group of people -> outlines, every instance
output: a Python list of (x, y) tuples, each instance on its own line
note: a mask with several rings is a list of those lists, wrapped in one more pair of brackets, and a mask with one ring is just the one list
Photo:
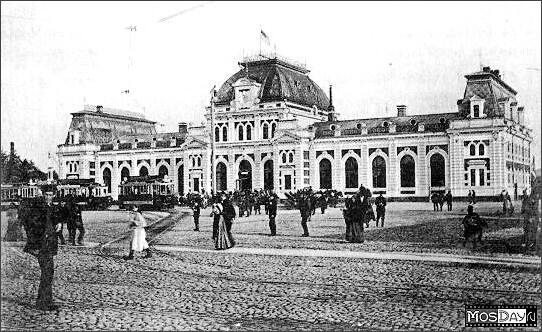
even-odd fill
[(443, 206), (446, 201), (447, 207), (447, 211), (452, 211), (453, 197), (451, 193), (451, 190), (447, 190), (449, 191), (445, 194), (442, 192), (433, 192), (431, 195), (431, 201), (433, 204), (434, 211), (442, 211)]

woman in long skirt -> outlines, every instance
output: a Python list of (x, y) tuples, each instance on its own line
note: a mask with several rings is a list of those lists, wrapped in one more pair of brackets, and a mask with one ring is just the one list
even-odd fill
[(223, 207), (221, 203), (213, 204), (211, 216), (219, 215), (218, 233), (215, 239), (215, 250), (223, 250), (228, 249), (234, 246), (235, 242), (231, 233), (227, 229), (223, 214)]
[(137, 206), (132, 206), (132, 215), (130, 221), (129, 227), (133, 230), (131, 242), (129, 255), (124, 257), (124, 259), (129, 260), (134, 259), (134, 252), (141, 252), (145, 250), (146, 254), (143, 258), (150, 258), (151, 254), (149, 246), (146, 240), (146, 236), (145, 227), (147, 226), (147, 222), (139, 210)]
[(353, 207), (352, 211), (351, 240), (350, 242), (356, 243), (360, 243), (364, 242), (364, 225), (363, 227), (365, 215), (362, 206), (361, 196), (355, 194), (354, 199)]
[(347, 242), (351, 242), (352, 236), (352, 218), (353, 208), (352, 210), (353, 205), (353, 201), (351, 197), (350, 197), (346, 199), (345, 204), (345, 209), (343, 210), (343, 214), (345, 221), (346, 227), (345, 238)]

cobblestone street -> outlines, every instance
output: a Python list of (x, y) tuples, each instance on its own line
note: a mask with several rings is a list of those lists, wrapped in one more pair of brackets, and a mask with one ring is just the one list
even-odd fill
[[(211, 238), (211, 222), (208, 209), (202, 211), (201, 232), (193, 232), (192, 216), (186, 216), (187, 208), (176, 210), (173, 218), (177, 223), (154, 239), (155, 251), (153, 258), (125, 262), (121, 256), (127, 252), (128, 239), (112, 242), (126, 232), (125, 211), (84, 212), (89, 242), (110, 243), (103, 248), (62, 247), (55, 261), (54, 299), (61, 307), (59, 311), (44, 313), (35, 309), (34, 304), (39, 278), (39, 269), (36, 259), (23, 253), (21, 243), (2, 243), (2, 330), (328, 330), (399, 329), (464, 330), (464, 305), (477, 303), (492, 304), (537, 304), (540, 318), (540, 267), (478, 264), (461, 264), (442, 262), (285, 255), (268, 255), (214, 251)], [(367, 242), (362, 244), (348, 244), (341, 237), (345, 227), (339, 209), (330, 209), (323, 215), (318, 211), (309, 225), (312, 237), (300, 238), (299, 212), (279, 210), (278, 237), (268, 237), (267, 218), (265, 214), (235, 220), (233, 230), (239, 248), (273, 248), (278, 251), (318, 249), (322, 251), (337, 250), (344, 252), (418, 252), (475, 256), (483, 258), (510, 257), (516, 259), (537, 259), (521, 256), (464, 249), (454, 243), (461, 236), (454, 233), (459, 229), (461, 211), (434, 213), (423, 204), (411, 205), (391, 203), (386, 228), (376, 229), (373, 222), (367, 233)], [(490, 224), (489, 234), (494, 233), (498, 236), (515, 236), (513, 221), (501, 221)], [(166, 215), (152, 212), (145, 214), (151, 224)], [(165, 246), (190, 249), (194, 251), (157, 250)], [(415, 236), (421, 227), (426, 233)]]

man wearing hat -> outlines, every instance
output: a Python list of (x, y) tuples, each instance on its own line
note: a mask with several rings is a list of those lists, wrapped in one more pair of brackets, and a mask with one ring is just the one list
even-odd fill
[(54, 188), (49, 185), (43, 188), (44, 196), (25, 203), (25, 208), (29, 210), (25, 215), (23, 220), (27, 234), (27, 243), (24, 249), (25, 252), (37, 257), (41, 272), (40, 282), (36, 304), (37, 308), (41, 310), (57, 310), (58, 306), (54, 305), (53, 300), (53, 293), (52, 286), (54, 274), (54, 262), (53, 257), (57, 254), (58, 248), (57, 236), (56, 231), (61, 227), (53, 206)]

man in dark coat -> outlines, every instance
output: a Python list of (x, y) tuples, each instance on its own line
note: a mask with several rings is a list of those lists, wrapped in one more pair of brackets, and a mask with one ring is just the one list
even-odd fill
[(380, 193), (380, 195), (375, 200), (377, 216), (376, 217), (376, 227), (378, 227), (379, 220), (381, 220), (381, 226), (384, 227), (385, 213), (385, 208), (387, 203), (385, 198), (384, 198), (382, 193)]
[(439, 211), (439, 194), (435, 192), (431, 195), (431, 200), (433, 204), (434, 211)]
[(52, 288), (54, 273), (54, 262), (53, 257), (57, 254), (58, 246), (56, 228), (59, 227), (58, 216), (55, 216), (54, 209), (52, 202), (53, 194), (52, 190), (45, 192), (45, 197), (40, 197), (24, 204), (23, 209), (28, 209), (23, 215), (25, 227), (27, 234), (27, 243), (23, 251), (37, 257), (41, 272), (41, 276), (36, 304), (37, 308), (41, 310), (57, 310), (58, 306), (54, 305), (53, 300), (53, 292)]
[(231, 232), (232, 223), (236, 216), (236, 212), (234, 207), (230, 199), (226, 195), (222, 195), (222, 199), (223, 213), (224, 221), (228, 232)]
[(451, 192), (449, 189), (444, 198), (444, 201), (445, 199), (447, 205), (447, 209), (448, 211), (452, 211), (452, 207), (453, 199)]
[(303, 233), (302, 236), (304, 237), (308, 237), (309, 233), (307, 223), (309, 221), (312, 214), (312, 209), (310, 196), (306, 196), (304, 193), (300, 198), (298, 207), (300, 211), (301, 217), (302, 218), (301, 223), (303, 229)]
[(194, 223), (195, 226), (194, 231), (199, 231), (199, 219), (201, 211), (201, 204), (200, 200), (195, 200), (192, 206), (193, 213)]
[(269, 225), (271, 234), (269, 235), (274, 236), (276, 235), (276, 225), (275, 221), (277, 213), (277, 198), (276, 194), (272, 194), (269, 198), (268, 210), (269, 212)]

